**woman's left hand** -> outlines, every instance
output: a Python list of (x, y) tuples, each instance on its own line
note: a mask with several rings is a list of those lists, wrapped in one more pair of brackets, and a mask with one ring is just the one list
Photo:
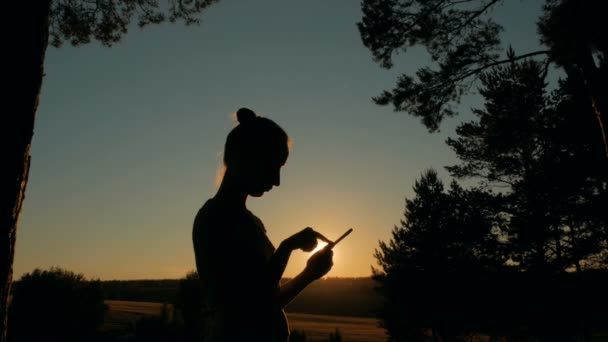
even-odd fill
[(304, 273), (308, 276), (313, 280), (318, 279), (329, 272), (333, 265), (333, 252), (330, 245), (328, 245), (314, 254), (308, 259), (306, 267)]

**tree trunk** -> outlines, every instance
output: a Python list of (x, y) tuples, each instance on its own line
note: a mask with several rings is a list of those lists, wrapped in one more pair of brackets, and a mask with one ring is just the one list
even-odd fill
[(606, 156), (608, 159), (608, 135), (607, 130), (608, 121), (607, 104), (606, 93), (603, 89), (603, 84), (599, 77), (600, 70), (595, 64), (591, 50), (588, 46), (584, 52), (579, 55), (577, 59), (577, 63), (580, 69), (589, 91), (592, 106), (597, 119), (603, 145)]
[(554, 232), (555, 246), (556, 264), (559, 270), (559, 272), (564, 272), (568, 265), (564, 262), (563, 257), (561, 241), (562, 238), (559, 229), (560, 228), (556, 226), (554, 227), (553, 228)]
[(11, 33), (11, 39), (15, 39), (15, 43), (5, 45), (11, 62), (4, 64), (6, 78), (5, 79), (6, 99), (3, 104), (5, 111), (2, 116), (2, 163), (3, 175), (0, 179), (2, 184), (0, 216), (0, 342), (6, 341), (9, 299), (12, 280), (12, 271), (18, 222), (24, 200), (30, 165), (30, 150), (43, 75), (44, 58), (48, 41), (50, 0), (32, 2), (26, 1), (15, 2), (16, 11), (9, 11), (7, 16), (13, 16), (16, 32)]
[(438, 333), (437, 335), (437, 330), (434, 326), (433, 328), (431, 328), (432, 341), (434, 342), (438, 342), (439, 340)]
[(574, 263), (575, 267), (576, 274), (581, 274), (582, 270), (580, 261), (581, 257), (579, 256), (577, 236), (575, 225), (572, 221), (570, 224), (570, 227), (571, 250), (570, 254)]

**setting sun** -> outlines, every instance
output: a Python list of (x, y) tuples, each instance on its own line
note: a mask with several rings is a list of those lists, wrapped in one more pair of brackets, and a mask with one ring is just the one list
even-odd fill
[[(313, 254), (317, 252), (326, 246), (327, 246), (327, 243), (322, 241), (319, 241), (318, 245), (317, 246), (311, 253)], [(334, 252), (334, 258), (335, 256), (335, 250)]]

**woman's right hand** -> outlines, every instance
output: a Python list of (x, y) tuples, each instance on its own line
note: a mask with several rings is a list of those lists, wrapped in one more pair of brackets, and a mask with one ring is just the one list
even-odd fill
[(314, 280), (318, 279), (330, 271), (333, 265), (333, 252), (328, 245), (312, 255), (308, 260), (304, 272), (310, 279)]
[(310, 227), (306, 227), (306, 228), (286, 239), (284, 242), (289, 249), (292, 250), (301, 249), (306, 252), (309, 252), (313, 250), (317, 247), (318, 241), (316, 240), (321, 240), (331, 245), (332, 241), (328, 239), (321, 234), (317, 232)]

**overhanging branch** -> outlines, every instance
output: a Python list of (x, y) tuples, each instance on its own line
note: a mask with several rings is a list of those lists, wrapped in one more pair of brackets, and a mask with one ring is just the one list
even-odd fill
[(541, 50), (539, 51), (533, 52), (507, 59), (501, 60), (486, 64), (475, 69), (469, 71), (455, 78), (450, 80), (451, 83), (460, 81), (471, 76), (476, 74), (486, 69), (503, 64), (508, 63), (527, 58), (539, 55), (547, 55), (551, 52), (548, 50)]

